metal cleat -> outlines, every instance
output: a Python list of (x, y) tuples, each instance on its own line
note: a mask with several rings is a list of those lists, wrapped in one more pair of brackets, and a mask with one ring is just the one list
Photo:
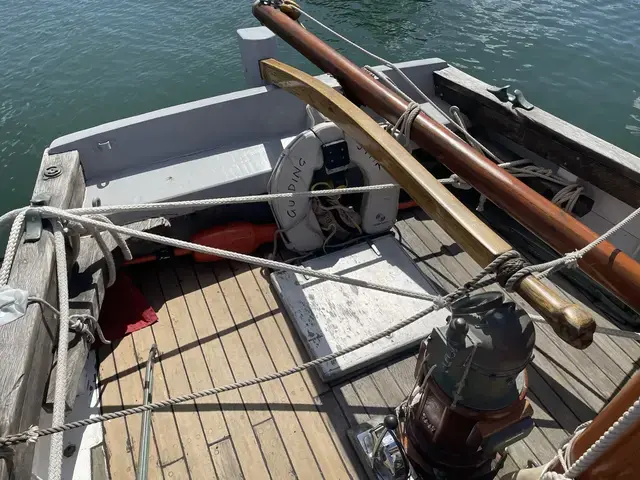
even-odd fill
[(527, 100), (521, 90), (515, 89), (513, 94), (508, 92), (510, 85), (506, 85), (501, 87), (488, 87), (487, 90), (495, 96), (499, 100), (503, 102), (511, 102), (514, 108), (522, 108), (528, 111), (532, 110), (535, 106)]

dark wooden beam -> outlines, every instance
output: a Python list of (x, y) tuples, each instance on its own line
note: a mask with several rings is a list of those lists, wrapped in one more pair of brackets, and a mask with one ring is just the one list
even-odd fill
[(486, 89), (492, 86), (454, 67), (447, 68), (434, 72), (434, 82), (437, 94), (448, 103), (458, 106), (474, 124), (496, 132), (542, 157), (558, 165), (635, 208), (640, 207), (640, 158), (617, 147), (537, 107), (530, 111), (512, 107), (511, 103), (501, 101)]

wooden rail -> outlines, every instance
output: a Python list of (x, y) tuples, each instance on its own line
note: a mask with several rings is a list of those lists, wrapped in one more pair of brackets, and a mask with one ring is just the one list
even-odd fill
[(433, 78), (437, 95), (451, 105), (456, 105), (469, 117), (473, 124), (482, 126), (542, 157), (558, 165), (634, 208), (640, 207), (640, 158), (609, 143), (539, 108), (530, 111), (513, 108), (511, 104), (500, 100), (488, 90), (492, 86), (454, 67), (448, 67), (433, 73)]
[[(51, 410), (55, 383), (56, 358), (54, 350), (57, 343), (58, 323), (52, 312), (31, 303), (25, 316), (0, 328), (0, 436), (26, 430), (32, 425), (38, 425), (41, 409)], [(54, 246), (49, 221), (44, 221), (42, 235), (39, 241), (31, 243), (24, 242), (19, 246), (9, 281), (10, 286), (25, 289), (32, 296), (43, 298), (53, 305), (58, 307)], [(50, 196), (50, 205), (61, 208), (74, 208), (83, 206), (86, 188), (78, 152), (72, 151), (53, 155), (44, 154), (32, 196), (43, 194)], [(106, 270), (102, 253), (92, 237), (82, 238), (78, 260), (69, 268), (70, 282), (70, 309), (72, 314), (90, 314), (97, 318), (104, 298)], [(74, 403), (90, 346), (84, 338), (71, 333), (68, 352), (66, 408), (70, 410)], [(34, 444), (23, 444), (14, 447), (15, 454), (10, 464), (0, 459), (0, 480), (31, 477)], [(60, 175), (50, 178), (44, 175), (44, 171), (51, 167), (59, 167)], [(108, 245), (114, 247), (114, 241), (107, 236)]]
[[(32, 425), (38, 424), (46, 384), (52, 361), (54, 346), (57, 340), (58, 322), (51, 312), (36, 304), (31, 304), (22, 318), (0, 327), (0, 436), (26, 430)], [(30, 295), (45, 299), (57, 306), (57, 289), (53, 235), (49, 228), (44, 228), (40, 240), (32, 243), (22, 243), (17, 250), (9, 282), (12, 287), (26, 290)], [(33, 192), (34, 196), (42, 194), (50, 196), (50, 205), (61, 208), (81, 207), (84, 199), (85, 185), (77, 151), (55, 155), (44, 155)], [(29, 443), (16, 446), (11, 466), (6, 460), (0, 460), (0, 479), (21, 478), (30, 478), (34, 445)], [(44, 175), (45, 170), (52, 167), (59, 167), (60, 174), (52, 179)]]
[[(388, 133), (363, 111), (340, 94), (322, 82), (295, 68), (272, 59), (261, 60), (261, 71), (264, 79), (286, 90), (323, 113), (366, 149), (398, 182), (431, 217), (435, 219), (480, 265), (485, 266), (500, 254), (510, 251), (512, 247), (481, 221), (432, 175)], [(586, 348), (591, 342), (596, 323), (583, 308), (565, 301), (553, 290), (529, 274), (515, 287), (519, 294), (547, 320), (561, 338), (577, 348)]]

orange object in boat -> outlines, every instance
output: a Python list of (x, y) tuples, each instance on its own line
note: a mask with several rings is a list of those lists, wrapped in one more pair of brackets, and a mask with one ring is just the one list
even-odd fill
[(399, 203), (399, 210), (403, 210), (411, 208), (417, 207), (417, 203), (413, 200), (409, 200), (409, 201)]
[[(191, 242), (209, 247), (218, 248), (244, 254), (253, 253), (261, 244), (272, 242), (277, 228), (275, 224), (256, 225), (249, 222), (239, 221), (208, 229), (195, 235), (191, 238)], [(220, 260), (217, 256), (187, 251), (193, 254), (194, 260), (198, 262), (208, 262)], [(183, 250), (177, 249), (174, 255), (184, 255)]]
[[(249, 254), (256, 250), (260, 245), (272, 242), (277, 228), (276, 224), (265, 224), (259, 225), (243, 221), (238, 221), (210, 228), (196, 234), (190, 239), (190, 242), (210, 247), (217, 248), (245, 254)], [(219, 260), (217, 256), (200, 253), (185, 249), (175, 249), (172, 256), (183, 256), (192, 254), (196, 262), (211, 262)], [(151, 254), (127, 261), (124, 265), (130, 265), (146, 263), (169, 257), (171, 255), (161, 255)], [(416, 201), (410, 200), (399, 204), (399, 209), (401, 210), (417, 206)]]
[[(190, 241), (197, 244), (244, 254), (252, 253), (262, 244), (272, 242), (277, 228), (275, 224), (256, 225), (249, 222), (238, 221), (214, 227), (198, 233), (191, 237)], [(172, 256), (183, 256), (192, 254), (195, 262), (211, 262), (219, 260), (218, 256), (205, 254), (185, 249), (175, 249)], [(153, 254), (133, 259), (124, 265), (131, 265), (151, 262), (163, 258), (163, 256)]]

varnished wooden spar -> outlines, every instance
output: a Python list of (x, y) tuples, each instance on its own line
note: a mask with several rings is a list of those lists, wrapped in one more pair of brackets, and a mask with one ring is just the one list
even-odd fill
[[(496, 165), (443, 126), (421, 113), (413, 124), (411, 138), (490, 200), (536, 234), (561, 254), (580, 249), (596, 239), (598, 235), (569, 214)], [(256, 4), (253, 11), (257, 19), (324, 71), (334, 76), (340, 83), (349, 97), (356, 99), (394, 124), (406, 108), (406, 102), (278, 9), (268, 5)], [(635, 310), (640, 312), (640, 265), (609, 242), (602, 242), (579, 261), (580, 268), (593, 279), (607, 288)]]
[[(618, 478), (638, 478), (638, 472), (640, 468), (640, 455), (638, 455), (638, 447), (640, 443), (640, 421), (636, 421), (629, 429), (614, 442), (610, 446), (590, 468), (580, 475), (580, 479), (589, 480), (600, 480)], [(640, 372), (636, 372), (633, 376), (578, 437), (572, 445), (571, 460), (573, 463), (584, 454), (627, 410), (640, 396)]]
[[(299, 70), (273, 59), (261, 61), (261, 72), (264, 79), (286, 90), (323, 113), (366, 149), (398, 182), (432, 218), (438, 222), (479, 264), (485, 266), (497, 256), (513, 248), (481, 221), (434, 177), (390, 135), (362, 110), (324, 83)], [(551, 324), (555, 332), (568, 343), (578, 348), (586, 348), (591, 342), (596, 323), (583, 308), (563, 301), (557, 293), (529, 275), (518, 284), (517, 291), (529, 303)]]

